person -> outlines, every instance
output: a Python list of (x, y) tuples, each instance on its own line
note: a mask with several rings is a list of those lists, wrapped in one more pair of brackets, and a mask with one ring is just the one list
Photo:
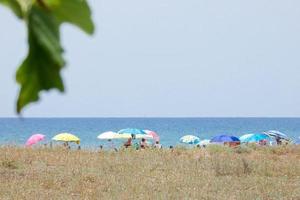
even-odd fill
[(115, 146), (112, 140), (110, 139), (108, 139), (109, 144), (109, 148), (115, 150), (117, 153), (118, 150)]
[(124, 143), (124, 147), (127, 148), (131, 146), (132, 144), (132, 138), (130, 138), (127, 140), (128, 141)]
[(135, 150), (139, 150), (140, 148), (140, 146), (138, 142), (134, 142), (133, 147)]
[(136, 135), (135, 134), (131, 134), (132, 139), (135, 140), (136, 139)]
[(277, 136), (275, 138), (277, 145), (281, 145), (282, 143), (281, 138)]
[(80, 150), (81, 150), (81, 146), (79, 144), (77, 149)]
[(142, 138), (140, 145), (141, 150), (142, 149), (145, 149), (147, 147), (147, 143), (145, 138)]
[(162, 145), (160, 144), (158, 140), (157, 140), (154, 145), (154, 148), (161, 149), (162, 149)]
[(264, 139), (259, 141), (259, 145), (264, 146), (268, 145), (267, 144), (267, 140)]
[(63, 144), (64, 148), (69, 149), (71, 149), (71, 147), (68, 142), (64, 142)]
[(63, 145), (63, 147), (67, 148), (68, 147), (68, 143), (66, 142), (64, 142)]

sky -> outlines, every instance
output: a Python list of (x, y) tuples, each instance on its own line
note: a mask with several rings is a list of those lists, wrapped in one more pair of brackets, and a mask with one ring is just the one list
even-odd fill
[[(54, 91), (42, 93), (40, 102), (32, 104), (23, 111), (23, 117), (300, 117), (300, 11), (300, 0), (254, 0), (250, 1), (230, 0), (150, 0), (88, 0), (92, 8), (94, 21), (96, 25), (96, 33), (91, 38), (72, 25), (62, 25), (62, 41), (68, 66), (62, 72), (66, 89), (64, 94)], [(26, 55), (27, 48), (25, 27), (8, 9), (0, 7), (0, 90), (0, 117), (16, 117), (15, 104), (19, 87), (15, 81), (15, 72), (18, 66)]]

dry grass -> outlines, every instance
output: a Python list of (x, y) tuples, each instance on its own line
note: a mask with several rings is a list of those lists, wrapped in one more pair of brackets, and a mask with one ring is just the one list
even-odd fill
[(182, 149), (166, 150), (158, 150), (107, 152), (69, 151), (61, 149), (28, 149), (12, 147), (1, 147), (0, 152), (0, 199), (223, 199), (251, 200), (256, 199), (300, 199), (300, 147), (262, 148), (243, 148), (235, 149), (212, 147), (204, 150), (200, 149), (186, 150)]

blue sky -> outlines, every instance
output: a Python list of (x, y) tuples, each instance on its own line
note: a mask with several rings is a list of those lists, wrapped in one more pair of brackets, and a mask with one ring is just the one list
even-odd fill
[[(41, 101), (26, 108), (22, 114), (26, 117), (62, 117), (66, 116), (77, 117), (124, 117), (128, 116), (149, 117), (176, 117), (180, 116), (201, 117), (214, 117), (218, 116), (239, 117), (260, 116), (273, 117), (284, 116), (291, 117), (300, 116), (300, 14), (299, 10), (300, 2), (296, 0), (254, 0), (250, 1), (230, 0), (226, 1), (220, 0), (153, 0), (149, 1), (133, 0), (114, 0), (110, 1), (98, 0), (90, 0), (97, 29), (96, 33), (93, 37), (89, 37), (70, 25), (64, 25), (62, 29), (62, 39), (66, 51), (65, 56), (69, 65), (62, 71), (67, 92), (63, 95), (55, 91), (41, 95)], [(18, 87), (14, 79), (16, 68), (26, 54), (26, 32), (23, 24), (14, 17), (7, 9), (0, 7), (0, 23), (1, 27), (0, 48), (0, 92), (1, 102), (0, 117), (15, 116), (15, 103)]]

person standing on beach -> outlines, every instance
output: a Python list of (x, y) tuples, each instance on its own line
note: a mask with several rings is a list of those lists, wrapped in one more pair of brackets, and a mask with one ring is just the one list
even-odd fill
[(132, 138), (130, 138), (127, 140), (128, 141), (124, 143), (124, 147), (127, 148), (131, 146), (132, 144)]
[(140, 145), (140, 148), (143, 149), (147, 148), (148, 146), (145, 138), (142, 138)]
[(160, 144), (158, 140), (157, 140), (154, 145), (154, 148), (161, 149), (162, 149), (162, 145)]
[(281, 138), (277, 136), (276, 136), (275, 140), (276, 140), (277, 145), (281, 145), (282, 143)]
[(115, 145), (111, 139), (108, 139), (109, 145), (109, 149), (115, 150), (117, 153), (118, 150)]

